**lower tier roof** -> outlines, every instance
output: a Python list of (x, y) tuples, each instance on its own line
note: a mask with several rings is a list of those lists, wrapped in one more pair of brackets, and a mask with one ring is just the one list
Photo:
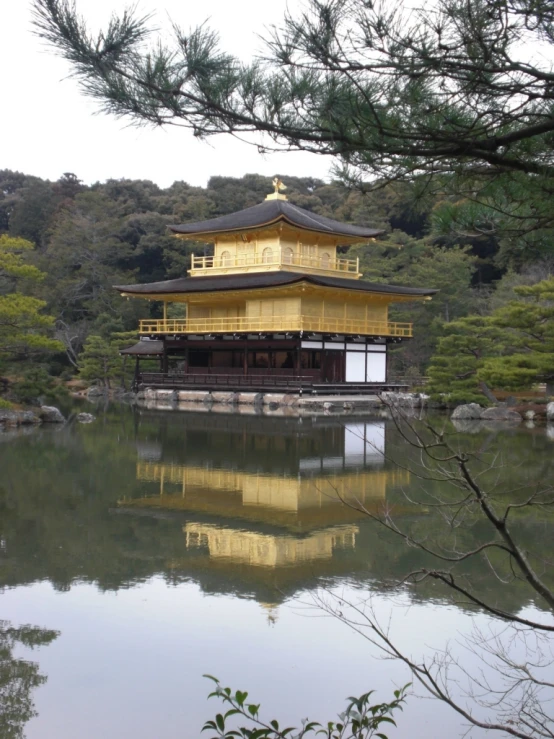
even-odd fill
[(239, 275), (224, 275), (200, 277), (187, 277), (153, 283), (113, 286), (121, 292), (130, 295), (159, 295), (196, 293), (270, 288), (284, 286), (304, 282), (323, 287), (342, 289), (357, 292), (389, 294), (419, 297), (430, 296), (438, 292), (436, 289), (407, 287), (368, 282), (361, 280), (280, 271), (263, 273), (250, 273)]
[(135, 344), (120, 351), (120, 354), (124, 355), (143, 356), (157, 356), (163, 354), (163, 341), (161, 340), (142, 339)]

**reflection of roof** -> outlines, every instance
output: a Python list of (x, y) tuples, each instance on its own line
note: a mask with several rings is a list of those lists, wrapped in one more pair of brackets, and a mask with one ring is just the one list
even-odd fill
[(435, 294), (438, 290), (423, 288), (415, 288), (381, 284), (352, 279), (328, 277), (314, 274), (304, 274), (284, 271), (274, 272), (182, 278), (160, 282), (130, 285), (118, 285), (113, 287), (124, 293), (135, 294), (158, 294), (197, 293), (277, 287), (306, 282), (317, 286), (361, 292), (411, 296), (420, 297)]
[(303, 209), (285, 200), (273, 199), (230, 214), (203, 221), (168, 227), (175, 233), (190, 236), (213, 235), (235, 231), (241, 232), (262, 227), (266, 227), (279, 222), (284, 222), (294, 227), (318, 233), (322, 233), (334, 236), (347, 236), (350, 240), (357, 237), (361, 240), (375, 237), (384, 231), (363, 226), (356, 226), (340, 222)]
[(124, 355), (145, 356), (155, 356), (163, 354), (163, 341), (141, 339), (141, 340), (132, 346), (120, 351), (120, 354)]
[(275, 535), (248, 530), (230, 528), (197, 522), (188, 522), (182, 527), (186, 537), (186, 548), (207, 547), (210, 557), (249, 565), (253, 567), (267, 567), (272, 568), (295, 565), (300, 563), (323, 559), (332, 559), (335, 549), (354, 549), (356, 536), (359, 530), (357, 526), (351, 525), (336, 526), (314, 531), (305, 536)]

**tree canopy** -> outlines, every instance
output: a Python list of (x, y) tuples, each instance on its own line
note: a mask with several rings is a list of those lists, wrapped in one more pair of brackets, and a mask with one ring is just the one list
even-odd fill
[(498, 308), (487, 316), (467, 316), (442, 327), (443, 336), (438, 341), (436, 354), (432, 358), (429, 370), (430, 382), (429, 389), (433, 394), (446, 396), (451, 401), (483, 400), (480, 390), (487, 389), (484, 384), (508, 390), (526, 389), (537, 383), (544, 382), (547, 386), (547, 394), (551, 394), (554, 378), (554, 278), (550, 278), (529, 286), (521, 286), (514, 288), (517, 298)]
[(43, 312), (46, 302), (25, 294), (24, 285), (42, 280), (45, 276), (37, 268), (25, 262), (24, 254), (33, 250), (33, 244), (21, 238), (12, 238), (6, 235), (0, 235), (0, 361), (22, 353), (27, 354), (61, 349), (60, 345), (48, 335), (53, 326), (54, 319)]
[(310, 0), (302, 13), (286, 13), (281, 26), (273, 28), (266, 40), (266, 57), (245, 64), (222, 49), (216, 32), (204, 25), (186, 34), (175, 22), (172, 40), (155, 38), (149, 18), (130, 11), (112, 17), (105, 29), (95, 36), (70, 0), (34, 0), (37, 32), (69, 61), (86, 94), (99, 101), (105, 111), (143, 124), (189, 126), (199, 138), (218, 133), (262, 133), (261, 148), (301, 149), (336, 156), (345, 179), (365, 188), (389, 182), (417, 181), (420, 193), (442, 191), (445, 202), (435, 215), (435, 228), (474, 233), (502, 232), (519, 247), (541, 252), (548, 248), (553, 220), (554, 161), (552, 151), (554, 127), (554, 71), (549, 52), (554, 40), (554, 9), (550, 0), (443, 0), (412, 9), (401, 1), (393, 3), (358, 0)]

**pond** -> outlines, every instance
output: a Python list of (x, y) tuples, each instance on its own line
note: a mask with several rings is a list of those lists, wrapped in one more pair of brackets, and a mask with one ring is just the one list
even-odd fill
[[(266, 715), (297, 726), (302, 717), (330, 721), (345, 707), (345, 697), (374, 689), (378, 700), (390, 700), (394, 689), (411, 681), (407, 668), (395, 661), (379, 659), (379, 652), (362, 635), (321, 608), (322, 597), (335, 605), (368, 599), (379, 621), (389, 624), (397, 644), (410, 653), (430, 653), (487, 620), (480, 611), (462, 603), (441, 585), (427, 580), (419, 587), (393, 585), (408, 573), (425, 565), (423, 556), (359, 510), (361, 504), (369, 512), (393, 510), (397, 519), (421, 536), (436, 534), (441, 524), (431, 506), (413, 503), (422, 485), (430, 501), (439, 482), (419, 479), (417, 451), (408, 445), (391, 421), (375, 418), (290, 417), (159, 411), (115, 405), (99, 410), (95, 423), (38, 429), (24, 434), (0, 433), (0, 575), (2, 614), (0, 629), (0, 736), (63, 739), (200, 737), (203, 723), (221, 709), (217, 701), (206, 699), (211, 686), (202, 674), (210, 673), (234, 688), (247, 689)], [(554, 478), (553, 443), (544, 428), (469, 429), (451, 438), (495, 459), (493, 469), (481, 473), (499, 489), (525, 490)], [(391, 738), (458, 736), (465, 722), (440, 703), (410, 695)], [(471, 562), (465, 571), (477, 589), (501, 608), (537, 614), (541, 606), (520, 581), (506, 587), (486, 563)], [(524, 542), (543, 554), (552, 552), (552, 522), (542, 514), (523, 516), (517, 524)], [(480, 521), (464, 528), (465, 547), (482, 540)]]

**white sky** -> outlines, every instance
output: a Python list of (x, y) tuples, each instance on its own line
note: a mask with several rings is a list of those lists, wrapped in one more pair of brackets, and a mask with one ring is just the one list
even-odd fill
[[(86, 183), (114, 178), (149, 179), (164, 187), (179, 179), (204, 187), (210, 175), (239, 176), (247, 173), (326, 177), (332, 164), (331, 158), (305, 153), (286, 153), (261, 156), (256, 148), (227, 136), (214, 137), (206, 143), (199, 142), (184, 129), (136, 129), (126, 123), (98, 113), (98, 105), (84, 97), (74, 80), (69, 77), (69, 65), (59, 58), (32, 33), (30, 0), (0, 0), (0, 68), (2, 72), (2, 112), (0, 116), (0, 169), (11, 169), (53, 180), (58, 179), (63, 172), (73, 172)], [(262, 47), (258, 36), (266, 26), (280, 22), (286, 7), (284, 0), (204, 0), (197, 2), (182, 0), (140, 0), (139, 9), (145, 13), (156, 9), (156, 25), (167, 25), (168, 15), (186, 30), (209, 18), (210, 25), (219, 31), (226, 49), (245, 58)], [(117, 12), (129, 4), (126, 0), (77, 0), (78, 10), (97, 25), (108, 19), (112, 10)], [(289, 0), (289, 7), (293, 9), (301, 0)]]

